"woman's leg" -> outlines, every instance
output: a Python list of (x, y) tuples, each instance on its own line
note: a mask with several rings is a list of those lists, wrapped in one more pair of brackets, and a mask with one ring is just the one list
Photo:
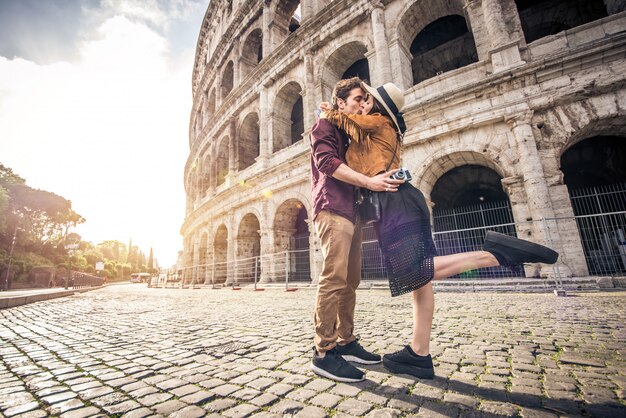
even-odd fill
[[(412, 292), (413, 318), (413, 334), (411, 343), (411, 347), (415, 353), (421, 356), (427, 356), (430, 352), (429, 348), (434, 310), (434, 295), (431, 281), (429, 283), (418, 289)], [(476, 251), (472, 252), (460, 253), (451, 255), (434, 257), (434, 279), (441, 279), (455, 275), (466, 271), (480, 268), (498, 266), (499, 264), (495, 257), (491, 253), (484, 251)]]
[(434, 280), (442, 279), (471, 270), (488, 267), (493, 267), (501, 265), (491, 252), (483, 251), (474, 251), (472, 252), (459, 253), (450, 255), (434, 257)]
[(411, 343), (411, 347), (415, 353), (422, 356), (426, 356), (430, 353), (429, 349), (430, 337), (434, 312), (434, 295), (431, 281), (429, 283), (418, 289), (412, 292), (413, 318), (413, 334)]

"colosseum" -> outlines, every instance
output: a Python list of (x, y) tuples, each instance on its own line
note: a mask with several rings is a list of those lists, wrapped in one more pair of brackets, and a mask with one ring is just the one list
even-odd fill
[[(626, 265), (626, 0), (211, 0), (199, 32), (192, 78), (193, 103), (189, 128), (189, 156), (185, 167), (186, 213), (182, 227), (184, 280), (196, 283), (234, 285), (245, 282), (316, 282), (321, 265), (321, 249), (311, 219), (310, 162), (309, 136), (319, 102), (329, 99), (336, 81), (356, 75), (376, 85), (391, 81), (405, 89), (407, 132), (403, 140), (403, 165), (413, 173), (413, 184), (423, 191), (432, 209), (434, 239), (441, 254), (479, 249), (488, 228), (550, 245), (562, 254), (556, 266), (528, 265), (468, 272), (464, 277), (624, 276)], [(380, 279), (386, 275), (373, 228), (365, 227), (363, 245), (363, 280)]]

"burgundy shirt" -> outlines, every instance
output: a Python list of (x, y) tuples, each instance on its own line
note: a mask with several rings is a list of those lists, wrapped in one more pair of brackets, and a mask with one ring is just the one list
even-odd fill
[(336, 169), (342, 164), (346, 163), (346, 151), (349, 141), (347, 136), (326, 119), (320, 119), (313, 127), (311, 133), (311, 160), (313, 215), (313, 221), (322, 210), (326, 210), (346, 218), (352, 222), (356, 223), (355, 199), (354, 201), (355, 187), (332, 177)]

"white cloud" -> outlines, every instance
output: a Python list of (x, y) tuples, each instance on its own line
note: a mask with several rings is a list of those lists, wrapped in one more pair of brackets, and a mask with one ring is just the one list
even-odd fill
[(138, 6), (149, 3), (108, 0), (110, 7), (122, 7), (123, 14), (110, 17), (100, 25), (91, 40), (82, 43), (79, 62), (40, 65), (17, 58), (9, 60), (0, 56), (0, 160), (26, 179), (31, 186), (49, 190), (72, 200), (75, 210), (87, 218), (87, 223), (78, 229), (84, 239), (96, 242), (105, 239), (127, 240), (130, 236), (147, 254), (151, 244), (162, 265), (173, 263), (181, 246), (179, 230), (184, 214), (184, 195), (182, 175), (187, 152), (188, 119), (191, 103), (190, 76), (193, 57), (190, 52), (172, 67), (167, 39), (145, 24), (133, 18), (138, 16), (153, 23), (168, 20), (160, 10)]

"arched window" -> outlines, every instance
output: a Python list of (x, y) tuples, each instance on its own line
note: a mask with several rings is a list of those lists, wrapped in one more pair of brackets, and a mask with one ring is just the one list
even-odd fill
[(255, 29), (249, 34), (244, 43), (240, 63), (242, 80), (246, 78), (262, 60), (262, 31), (259, 29)]
[(254, 164), (259, 154), (260, 146), (259, 139), (260, 141), (259, 119), (257, 113), (254, 112), (247, 115), (242, 124), (239, 130), (238, 157), (238, 169), (242, 170)]
[(226, 98), (233, 88), (234, 76), (234, 65), (233, 61), (229, 61), (225, 68), (223, 72), (221, 85), (222, 91), (222, 100)]
[(414, 39), (410, 48), (412, 59), (411, 65), (413, 76), (413, 84), (417, 84), (427, 79), (451, 70), (457, 69), (477, 61), (478, 57), (473, 37), (469, 31), (464, 17), (457, 15), (450, 15), (438, 19), (426, 26)]
[(546, 36), (555, 34), (560, 32), (607, 16), (607, 8), (602, 0), (516, 0), (517, 7), (526, 42), (529, 43)]

